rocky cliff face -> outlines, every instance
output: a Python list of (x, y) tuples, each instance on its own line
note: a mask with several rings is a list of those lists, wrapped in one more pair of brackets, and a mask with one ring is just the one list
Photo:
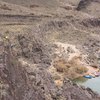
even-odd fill
[[(65, 51), (67, 51), (66, 55), (62, 53), (61, 49), (59, 50), (58, 55), (55, 53), (55, 49), (57, 49), (57, 45), (54, 43), (67, 44), (76, 47), (82, 54), (80, 55), (86, 55), (84, 62), (90, 65), (95, 65), (97, 68), (99, 63), (100, 57), (99, 58), (100, 48), (100, 38), (99, 34), (100, 28), (100, 20), (97, 14), (91, 15), (87, 12), (82, 10), (81, 6), (89, 7), (92, 3), (92, 0), (87, 1), (89, 5), (85, 3), (84, 4), (85, 0), (80, 1), (72, 0), (74, 1), (66, 0), (52, 0), (48, 2), (47, 0), (43, 0), (43, 2), (40, 0), (34, 1), (36, 0), (5, 0), (1, 0), (0, 3), (0, 100), (100, 100), (99, 94), (94, 93), (91, 89), (78, 86), (79, 85), (75, 84), (68, 79), (67, 75), (63, 76), (63, 80), (59, 81), (59, 77), (57, 75), (56, 71), (51, 72), (53, 63), (56, 56), (62, 57), (67, 59), (67, 53), (72, 54), (76, 52), (71, 48), (65, 48)], [(91, 9), (93, 13), (96, 11)], [(62, 73), (58, 74), (62, 77)], [(77, 8), (81, 11), (77, 11), (76, 9)], [(96, 4), (99, 1), (95, 1)], [(55, 7), (55, 3), (58, 5)], [(59, 85), (60, 83), (61, 81), (61, 85)], [(36, 2), (37, 4), (33, 3)]]
[[(54, 78), (53, 80), (52, 74), (49, 73), (48, 68), (49, 66), (50, 68), (51, 61), (49, 49), (49, 48), (50, 45), (47, 45), (47, 43), (45, 48), (45, 43), (43, 44), (40, 42), (39, 37), (39, 35), (37, 40), (36, 36), (32, 41), (30, 37), (26, 35), (22, 36), (23, 35), (19, 36), (18, 34), (16, 41), (17, 42), (18, 42), (16, 52), (14, 50), (16, 46), (13, 47), (11, 41), (8, 39), (4, 40), (6, 41), (1, 40), (2, 43), (0, 45), (0, 81), (1, 79), (0, 86), (1, 87), (0, 90), (1, 93), (0, 98), (2, 100), (67, 100), (65, 99), (70, 100), (85, 100), (98, 100), (100, 99), (97, 94), (93, 93), (93, 91), (92, 90), (83, 88), (77, 85), (72, 83), (69, 79), (65, 78), (63, 82), (63, 86), (59, 87), (54, 83)], [(19, 49), (18, 47), (19, 45)]]

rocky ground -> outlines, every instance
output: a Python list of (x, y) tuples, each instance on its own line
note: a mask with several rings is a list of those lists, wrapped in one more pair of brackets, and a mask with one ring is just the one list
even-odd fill
[[(91, 66), (99, 67), (100, 63), (100, 28), (99, 7), (100, 3), (99, 0), (81, 0), (83, 1), (75, 0), (52, 0), (48, 2), (47, 0), (43, 0), (43, 2), (40, 0), (34, 1), (36, 0), (16, 0), (18, 1), (12, 0), (0, 0), (0, 100), (100, 100), (100, 96), (92, 91), (92, 90), (88, 88), (86, 89), (75, 84), (68, 79), (70, 77), (73, 75), (75, 76), (77, 74), (73, 72), (71, 76), (69, 74), (73, 71), (72, 67), (76, 67), (81, 68), (86, 65)], [(65, 68), (70, 68), (70, 72), (68, 69)], [(97, 9), (94, 9), (96, 5)], [(62, 65), (59, 67), (60, 63)], [(63, 44), (64, 48), (62, 46)], [(60, 67), (63, 66), (63, 68)]]

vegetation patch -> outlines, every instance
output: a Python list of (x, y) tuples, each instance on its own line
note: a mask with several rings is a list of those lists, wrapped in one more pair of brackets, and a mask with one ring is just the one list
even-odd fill
[(54, 67), (55, 67), (57, 72), (60, 73), (62, 73), (69, 78), (72, 79), (79, 77), (86, 73), (88, 70), (86, 67), (79, 63), (76, 62), (78, 61), (71, 60), (73, 61), (69, 61), (69, 62), (64, 59), (60, 59), (56, 61), (54, 61)]

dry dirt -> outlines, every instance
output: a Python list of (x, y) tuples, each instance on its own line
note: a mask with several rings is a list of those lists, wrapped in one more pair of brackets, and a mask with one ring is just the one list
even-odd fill
[[(62, 56), (55, 54), (56, 47), (55, 43), (59, 43), (65, 45), (67, 44), (75, 49), (68, 49), (70, 54), (75, 53), (81, 53), (82, 58), (80, 57), (78, 58), (84, 63), (90, 66), (94, 66), (99, 67), (100, 65), (100, 17), (99, 19), (100, 13), (100, 4), (99, 0), (81, 0), (81, 2), (78, 0), (0, 0), (0, 100), (100, 100), (100, 96), (96, 93), (94, 93), (91, 89), (78, 86), (78, 85), (71, 82), (68, 78), (69, 74), (58, 73), (54, 67), (53, 64), (55, 57), (61, 58)], [(68, 55), (63, 55), (63, 59), (65, 57), (67, 61), (70, 58), (66, 56)], [(71, 54), (71, 59), (73, 58)], [(80, 63), (79, 59), (78, 63)]]

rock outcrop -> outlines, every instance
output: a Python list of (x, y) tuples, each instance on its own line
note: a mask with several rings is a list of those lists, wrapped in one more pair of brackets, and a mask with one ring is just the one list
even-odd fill
[[(34, 52), (29, 50), (24, 51), (24, 48), (28, 46), (27, 43), (28, 37), (27, 40), (25, 34), (24, 37), (22, 36), (17, 39), (19, 43), (20, 46), (21, 44), (21, 56), (16, 54), (14, 51), (14, 48), (12, 48), (12, 44), (9, 39), (6, 39), (3, 43), (3, 40), (0, 46), (0, 81), (1, 79), (0, 84), (0, 100), (67, 100), (79, 100), (77, 99), (84, 100), (91, 100), (91, 99), (95, 100), (99, 100), (99, 98), (97, 94), (93, 93), (93, 91), (89, 89), (85, 89), (72, 83), (71, 81), (66, 78), (63, 82), (63, 86), (61, 87), (56, 86), (56, 84), (55, 84), (51, 74), (47, 71), (48, 67), (50, 67), (50, 57), (49, 60), (49, 64), (47, 59), (45, 61), (41, 58), (39, 57), (42, 55), (45, 59), (46, 57), (44, 53), (47, 52), (45, 51), (43, 50), (41, 42), (38, 42), (38, 44), (33, 46), (35, 47), (31, 49), (35, 51)], [(33, 52), (35, 55), (31, 56), (33, 59), (33, 61), (31, 60), (31, 63), (29, 63), (30, 61), (27, 60), (28, 57), (30, 59), (29, 55)], [(42, 62), (34, 62), (34, 60), (35, 57), (36, 55), (39, 60)], [(33, 42), (40, 41), (35, 38), (36, 41)], [(23, 62), (20, 60), (17, 59), (23, 59)], [(49, 57), (49, 54), (47, 53), (47, 56)], [(39, 52), (41, 52), (40, 55), (39, 56)], [(38, 46), (41, 44), (41, 47)], [(44, 49), (46, 50), (48, 51), (48, 49)], [(31, 41), (31, 40), (32, 39), (28, 40)], [(22, 44), (25, 43), (27, 44)], [(48, 45), (47, 47), (49, 47)], [(20, 40), (21, 39), (23, 40)]]
[[(59, 65), (60, 68), (54, 67), (52, 66), (54, 61), (55, 56), (60, 55), (58, 57), (69, 58), (67, 54), (71, 54), (73, 58), (73, 54), (79, 50), (84, 56), (84, 54), (88, 55), (87, 59), (84, 59), (86, 63), (90, 65), (92, 64), (97, 67), (100, 62), (100, 27), (100, 21), (99, 17), (95, 17), (98, 15), (98, 8), (96, 14), (90, 15), (92, 14), (81, 12), (86, 8), (87, 8), (95, 2), (96, 4), (95, 6), (99, 5), (99, 0), (81, 0), (78, 7), (76, 7), (78, 0), (64, 0), (0, 0), (0, 100), (100, 100), (100, 96), (96, 93), (94, 93), (91, 89), (79, 86), (68, 79), (69, 74)], [(66, 55), (61, 51), (56, 54), (54, 50), (58, 46), (53, 44), (56, 42), (63, 44), (72, 44), (64, 50), (67, 51)], [(74, 64), (81, 61), (81, 56), (79, 56), (71, 60)], [(61, 72), (65, 71), (66, 76), (64, 77), (62, 73)], [(61, 73), (59, 75), (55, 70), (57, 70)], [(73, 44), (76, 48), (72, 49)], [(68, 68), (72, 65), (67, 65)], [(65, 63), (64, 68), (67, 67)], [(95, 13), (95, 10), (92, 12)], [(73, 8), (77, 8), (77, 10), (75, 9)], [(74, 4), (75, 1), (75, 6)]]

